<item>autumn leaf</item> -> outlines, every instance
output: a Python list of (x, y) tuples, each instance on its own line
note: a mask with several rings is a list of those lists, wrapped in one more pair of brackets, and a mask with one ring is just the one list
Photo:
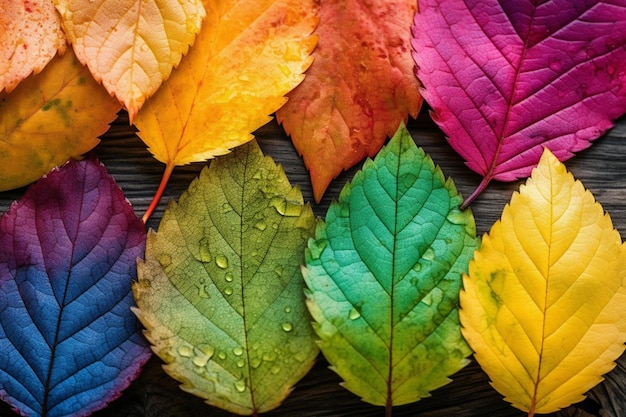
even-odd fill
[(71, 50), (60, 57), (55, 57), (42, 72), (25, 80), (10, 94), (0, 92), (0, 185), (0, 191), (16, 188), (33, 182), (56, 166), (61, 165), (70, 158), (77, 158), (94, 147), (98, 142), (97, 137), (107, 131), (110, 123), (115, 119), (120, 107), (91, 76), (88, 70), (79, 63)]
[(11, 92), (20, 82), (32, 73), (39, 73), (57, 53), (62, 54), (66, 51), (66, 39), (61, 27), (61, 21), (52, 3), (48, 0), (3, 0), (0, 16), (0, 69), (0, 95), (3, 90), (7, 93)]
[(53, 0), (63, 20), (63, 26), (78, 58), (82, 63), (88, 66), (95, 79), (102, 83), (111, 94), (116, 96), (128, 111), (131, 122), (147, 98), (153, 94), (170, 74), (173, 67), (177, 65), (200, 29), (205, 13), (201, 0), (114, 0)]
[[(314, 0), (268, 0), (249, 2), (230, 0), (216, 4), (206, 0), (207, 18), (195, 44), (178, 68), (140, 112), (135, 122), (140, 136), (156, 159), (167, 165), (161, 186), (155, 197), (155, 205), (175, 166), (202, 161), (227, 153), (231, 149), (252, 139), (251, 133), (269, 121), (269, 116), (286, 102), (285, 94), (301, 82), (305, 70), (311, 63), (310, 53), (317, 40), (310, 35), (316, 23)], [(144, 222), (153, 210), (152, 205), (144, 217)]]
[(53, 171), (28, 189), (22, 199), (12, 205), (8, 212), (0, 217), (0, 359), (0, 398), (9, 403), (20, 414), (46, 417), (85, 416), (104, 407), (121, 393), (138, 374), (141, 367), (150, 357), (150, 349), (141, 334), (139, 323), (130, 310), (133, 300), (131, 282), (136, 273), (136, 258), (143, 256), (146, 234), (143, 224), (136, 216), (120, 189), (97, 160), (91, 158), (79, 162), (73, 161)]
[(309, 170), (315, 198), (319, 202), (332, 179), (345, 170), (350, 168), (367, 156), (374, 157), (388, 137), (394, 134), (399, 123), (410, 115), (416, 117), (422, 103), (413, 69), (414, 65), (410, 55), (410, 27), (416, 8), (416, 0), (393, 0), (381, 2), (358, 0), (320, 1), (319, 12), (320, 23), (316, 30), (320, 41), (313, 54), (314, 61), (304, 82), (289, 95), (289, 100), (277, 113), (277, 119), (282, 123)]
[(308, 289), (307, 304), (315, 322), (314, 327), (321, 340), (320, 347), (331, 366), (344, 380), (344, 386), (370, 403), (385, 406), (390, 416), (392, 406), (409, 403), (430, 395), (430, 391), (450, 382), (448, 377), (466, 365), (470, 351), (461, 335), (457, 309), (461, 277), (477, 244), (474, 221), (470, 210), (459, 211), (461, 200), (451, 180), (445, 180), (441, 171), (423, 151), (417, 148), (406, 128), (402, 125), (388, 145), (381, 150), (374, 161), (366, 160), (364, 167), (342, 191), (338, 202), (331, 204), (325, 220), (317, 226), (315, 238), (309, 241), (304, 276)]
[(315, 220), (309, 205), (304, 205), (300, 189), (291, 187), (283, 170), (263, 154), (254, 140), (238, 148), (232, 153), (212, 162), (182, 195), (178, 204), (170, 203), (156, 233), (149, 232), (145, 260), (139, 263), (139, 281), (134, 287), (138, 316), (147, 329), (146, 335), (158, 356), (166, 362), (165, 371), (183, 383), (182, 389), (205, 399), (210, 404), (241, 414), (256, 414), (276, 408), (290, 392), (292, 386), (309, 370), (318, 351), (304, 302), (303, 281), (300, 268), (307, 239), (313, 235)]
[(493, 387), (516, 407), (529, 413), (549, 413), (584, 399), (583, 394), (601, 381), (603, 375), (615, 366), (614, 362), (624, 350), (626, 339), (626, 316), (622, 313), (626, 302), (626, 250), (608, 215), (579, 181), (575, 181), (573, 177), (550, 151), (546, 150), (527, 183), (512, 197), (510, 205), (505, 208), (500, 219), (485, 236), (469, 267), (469, 276), (464, 277), (460, 316), (463, 327), (463, 334), (474, 351), (476, 359), (491, 379)]
[(492, 0), (483, 1), (428, 0), (420, 2), (420, 13), (416, 14), (413, 29), (414, 57), (418, 67), (418, 77), (424, 86), (422, 94), (434, 111), (433, 118), (449, 138), (449, 143), (467, 162), (467, 166), (484, 177), (477, 189), (466, 201), (467, 206), (492, 180), (509, 181), (528, 176), (542, 154), (543, 147), (547, 147), (562, 161), (572, 157), (573, 153), (586, 148), (613, 125), (612, 121), (626, 111), (626, 4), (594, 0), (586, 1), (523, 3)]

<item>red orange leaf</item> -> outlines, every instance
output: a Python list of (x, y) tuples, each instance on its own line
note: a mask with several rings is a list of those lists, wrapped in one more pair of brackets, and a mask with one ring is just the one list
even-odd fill
[(413, 70), (414, 64), (410, 55), (409, 30), (416, 7), (415, 0), (392, 0), (375, 2), (360, 0), (320, 1), (319, 15), (320, 22), (316, 32), (319, 36), (319, 43), (313, 54), (314, 61), (303, 83), (289, 95), (289, 101), (277, 112), (277, 116), (309, 169), (316, 201), (320, 200), (332, 179), (367, 156), (374, 156), (388, 137), (394, 134), (400, 122), (406, 119), (408, 114), (415, 116), (422, 104)]

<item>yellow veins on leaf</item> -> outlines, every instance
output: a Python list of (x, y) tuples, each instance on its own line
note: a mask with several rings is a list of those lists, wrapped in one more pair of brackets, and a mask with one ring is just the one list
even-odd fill
[(0, 175), (0, 191), (20, 187), (36, 180), (54, 167), (62, 164), (72, 157), (76, 158), (93, 148), (98, 142), (97, 137), (107, 131), (111, 122), (116, 118), (120, 105), (93, 78), (87, 69), (78, 62), (73, 52), (69, 50), (61, 57), (56, 57), (46, 66), (42, 72), (23, 81), (9, 94), (0, 92)]
[(61, 14), (66, 32), (80, 61), (87, 65), (95, 78), (102, 83), (111, 94), (116, 96), (126, 108), (132, 121), (147, 98), (154, 94), (178, 63), (200, 29), (205, 13), (201, 0), (54, 0), (57, 8)]
[(204, 0), (207, 16), (202, 29), (188, 55), (184, 57), (177, 69), (152, 99), (147, 102), (135, 121), (140, 136), (156, 159), (170, 166), (202, 161), (226, 153), (231, 149), (252, 139), (252, 132), (268, 122), (271, 114), (284, 104), (286, 94), (302, 81), (304, 72), (311, 63), (310, 55), (317, 38), (309, 36), (317, 23), (315, 0), (261, 0), (252, 2)]
[(626, 317), (623, 313), (626, 302), (626, 251), (619, 234), (614, 228), (609, 216), (580, 181), (576, 181), (550, 151), (545, 150), (540, 162), (525, 185), (512, 198), (510, 205), (505, 208), (501, 218), (484, 238), (469, 267), (469, 276), (464, 277), (460, 316), (465, 337), (475, 353), (475, 358), (491, 379), (494, 388), (516, 407), (529, 413), (549, 413), (584, 399), (583, 394), (601, 381), (603, 375), (615, 366), (614, 362), (624, 350), (626, 338)]
[(52, 3), (48, 0), (2, 0), (2, 8), (0, 14), (0, 91), (10, 92), (24, 79), (32, 73), (39, 73), (52, 58), (58, 53), (63, 54), (66, 49), (66, 39), (61, 27), (61, 21)]

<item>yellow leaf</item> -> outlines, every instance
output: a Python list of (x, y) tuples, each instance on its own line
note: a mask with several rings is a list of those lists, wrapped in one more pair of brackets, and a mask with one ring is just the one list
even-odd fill
[(65, 30), (80, 61), (88, 66), (94, 77), (103, 84), (108, 91), (122, 102), (128, 111), (131, 122), (147, 97), (151, 96), (171, 73), (173, 66), (177, 65), (200, 29), (205, 12), (200, 0), (53, 0), (62, 17)]
[(540, 162), (525, 185), (512, 198), (510, 205), (505, 208), (501, 218), (484, 237), (469, 266), (469, 276), (464, 277), (460, 315), (464, 336), (475, 352), (475, 358), (491, 379), (494, 388), (516, 407), (530, 413), (549, 413), (584, 399), (583, 394), (602, 380), (602, 375), (615, 367), (614, 362), (624, 350), (626, 339), (626, 287), (626, 250), (608, 215), (580, 181), (576, 181), (550, 151), (545, 150)]
[(284, 95), (302, 81), (304, 72), (311, 62), (310, 54), (316, 43), (316, 38), (310, 36), (317, 22), (315, 0), (261, 0), (249, 2), (205, 0), (207, 15), (206, 21), (194, 45), (177, 69), (139, 113), (135, 122), (140, 136), (157, 159), (171, 167), (204, 160), (226, 153), (231, 149), (252, 139), (251, 132), (270, 121), (269, 115), (277, 110), (286, 100)]
[(0, 178), (0, 191), (16, 188), (36, 180), (55, 166), (62, 164), (70, 158), (75, 158), (93, 148), (98, 142), (97, 136), (107, 131), (110, 124), (115, 118), (121, 106), (92, 77), (87, 69), (78, 62), (71, 49), (61, 57), (55, 57), (40, 74), (27, 78), (10, 94), (0, 93)]
[(10, 92), (24, 79), (32, 73), (39, 73), (57, 53), (64, 54), (66, 47), (66, 39), (61, 27), (61, 21), (50, 0), (2, 0), (2, 10), (0, 14), (0, 91)]

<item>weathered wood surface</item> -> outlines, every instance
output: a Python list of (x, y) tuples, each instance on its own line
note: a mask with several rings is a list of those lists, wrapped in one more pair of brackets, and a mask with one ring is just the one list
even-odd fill
[[(624, 116), (614, 128), (591, 147), (566, 163), (570, 171), (587, 187), (610, 214), (617, 229), (626, 237), (626, 120)], [(98, 417), (196, 417), (209, 416), (222, 417), (232, 415), (207, 405), (203, 401), (180, 390), (176, 382), (165, 375), (157, 358), (152, 358), (139, 378), (109, 407), (94, 415)], [(128, 122), (123, 112), (95, 150), (101, 161), (115, 178), (140, 217), (146, 209), (160, 181), (163, 165), (153, 159)], [(393, 416), (438, 417), (516, 417), (526, 415), (515, 410), (490, 387), (488, 377), (473, 362), (453, 377), (451, 384), (433, 392), (432, 396), (413, 404), (396, 408)], [(368, 405), (340, 386), (340, 378), (330, 370), (321, 355), (310, 373), (301, 380), (281, 407), (264, 415), (271, 417), (312, 417), (383, 416), (382, 408)], [(447, 144), (442, 134), (423, 110), (417, 120), (411, 120), (408, 126), (415, 140), (454, 181), (463, 197), (469, 195), (481, 179), (465, 167), (462, 160)], [(555, 417), (626, 416), (626, 356), (622, 356), (617, 367), (604, 382), (593, 390), (586, 401), (550, 415)], [(313, 202), (308, 174), (289, 139), (274, 121), (255, 133), (264, 152), (282, 164), (292, 184), (300, 184), (305, 200)], [(521, 182), (511, 183), (492, 183), (472, 205), (479, 235), (487, 232)], [(194, 164), (176, 169), (163, 197), (148, 226), (156, 229), (168, 200), (177, 199), (205, 164)], [(334, 180), (320, 205), (312, 203), (315, 214), (323, 218), (331, 201), (337, 197), (344, 184), (351, 179), (357, 167)], [(22, 190), (0, 193), (0, 212), (5, 212), (12, 201), (24, 194)], [(0, 417), (15, 416), (5, 404), (0, 404)]]

